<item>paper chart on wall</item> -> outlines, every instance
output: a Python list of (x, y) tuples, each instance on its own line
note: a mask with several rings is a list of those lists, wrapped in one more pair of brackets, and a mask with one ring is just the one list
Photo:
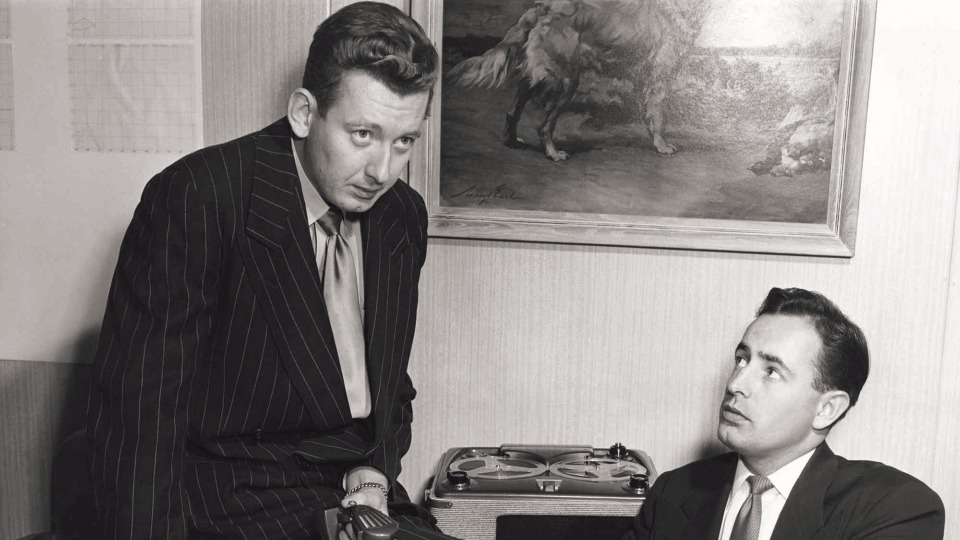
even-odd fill
[(68, 61), (72, 111), (73, 145), (75, 150), (109, 152), (186, 152), (197, 148), (200, 142), (200, 110), (198, 66), (199, 37), (194, 25), (199, 19), (199, 3), (192, 0), (155, 0), (135, 4), (124, 0), (71, 0), (68, 11)]
[(11, 28), (10, 18), (11, 8), (10, 0), (0, 0), (0, 150), (12, 150), (14, 146), (13, 74), (12, 55)]
[(14, 146), (14, 123), (12, 57), (12, 44), (0, 42), (0, 150), (12, 150)]
[(0, 0), (0, 40), (5, 40), (11, 38), (11, 25), (10, 21), (11, 5), (10, 0)]

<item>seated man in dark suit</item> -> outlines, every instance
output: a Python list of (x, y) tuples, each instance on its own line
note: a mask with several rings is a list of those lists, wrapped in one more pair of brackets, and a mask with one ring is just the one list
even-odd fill
[(720, 409), (718, 439), (735, 452), (699, 461), (661, 475), (653, 486), (628, 538), (688, 540), (801, 540), (889, 539), (930, 540), (944, 538), (945, 509), (938, 495), (914, 477), (878, 462), (850, 461), (835, 455), (824, 441), (832, 426), (854, 405), (867, 378), (869, 362), (866, 341), (860, 329), (823, 295), (805, 290), (773, 288), (735, 351), (734, 364)]
[(424, 199), (399, 179), (423, 127), (439, 72), (439, 56), (420, 25), (393, 6), (365, 1), (342, 8), (317, 27), (304, 70), (303, 85), (288, 98), (287, 115), (262, 130), (185, 156), (149, 181), (123, 240), (100, 335), (87, 417), (98, 530), (88, 539), (311, 539), (321, 531), (316, 518), (325, 509), (360, 504), (393, 514), (400, 523), (398, 538), (444, 538), (397, 481), (401, 460), (411, 445), (412, 401), (416, 394), (407, 371), (416, 320), (419, 278), (428, 248)]

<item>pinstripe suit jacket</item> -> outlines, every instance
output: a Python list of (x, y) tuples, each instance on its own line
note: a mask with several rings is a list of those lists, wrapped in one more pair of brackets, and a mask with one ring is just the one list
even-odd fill
[[(364, 463), (379, 468), (394, 484), (410, 442), (411, 402), (416, 393), (406, 372), (416, 319), (419, 274), (426, 255), (426, 212), (421, 197), (400, 181), (362, 217), (367, 363), (373, 410), (366, 431), (352, 421), (312, 248), (286, 118), (261, 131), (184, 157), (153, 178), (147, 185), (123, 241), (108, 300), (96, 356), (88, 413), (87, 438), (93, 449), (92, 475), (103, 538), (181, 538), (198, 532), (248, 538), (307, 538), (316, 508), (338, 504), (340, 476), (350, 467)], [(407, 495), (397, 483), (391, 495), (402, 501)]]

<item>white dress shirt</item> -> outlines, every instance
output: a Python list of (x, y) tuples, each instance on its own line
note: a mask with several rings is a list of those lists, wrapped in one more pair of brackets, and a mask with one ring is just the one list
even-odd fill
[[(318, 262), (321, 284), (323, 280), (323, 259), (325, 255), (323, 249), (317, 249), (317, 233), (314, 223), (331, 208), (320, 195), (316, 188), (309, 179), (303, 169), (296, 150), (294, 146), (293, 152), (304, 199), (308, 226)], [(364, 301), (364, 290), (362, 246), (361, 228), (358, 215), (353, 213), (344, 213), (344, 217), (340, 227), (341, 236), (348, 245), (352, 254), (357, 271), (358, 291), (361, 308), (361, 321), (363, 321)], [(326, 241), (321, 238), (321, 246)]]
[[(777, 521), (786, 501), (804, 468), (814, 453), (814, 449), (790, 462), (775, 472), (767, 476), (774, 487), (761, 494), (762, 514), (758, 540), (770, 540)], [(750, 489), (746, 479), (753, 474), (740, 459), (738, 463), (730, 494), (726, 504), (719, 540), (730, 540), (733, 527), (741, 507), (750, 494)]]

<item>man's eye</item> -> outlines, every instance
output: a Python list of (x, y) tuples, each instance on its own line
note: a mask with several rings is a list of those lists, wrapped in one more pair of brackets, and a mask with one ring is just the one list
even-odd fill
[(735, 364), (740, 367), (746, 366), (748, 362), (748, 361), (745, 357), (741, 356), (736, 356), (735, 359)]
[(402, 150), (406, 150), (412, 147), (416, 141), (416, 139), (412, 137), (405, 137), (398, 138), (396, 143), (397, 147)]
[(370, 140), (372, 136), (371, 130), (355, 130), (352, 134), (355, 139), (360, 142), (365, 142)]
[(767, 372), (768, 377), (772, 379), (779, 380), (782, 378), (781, 375), (776, 369), (772, 368), (767, 368), (766, 372)]

